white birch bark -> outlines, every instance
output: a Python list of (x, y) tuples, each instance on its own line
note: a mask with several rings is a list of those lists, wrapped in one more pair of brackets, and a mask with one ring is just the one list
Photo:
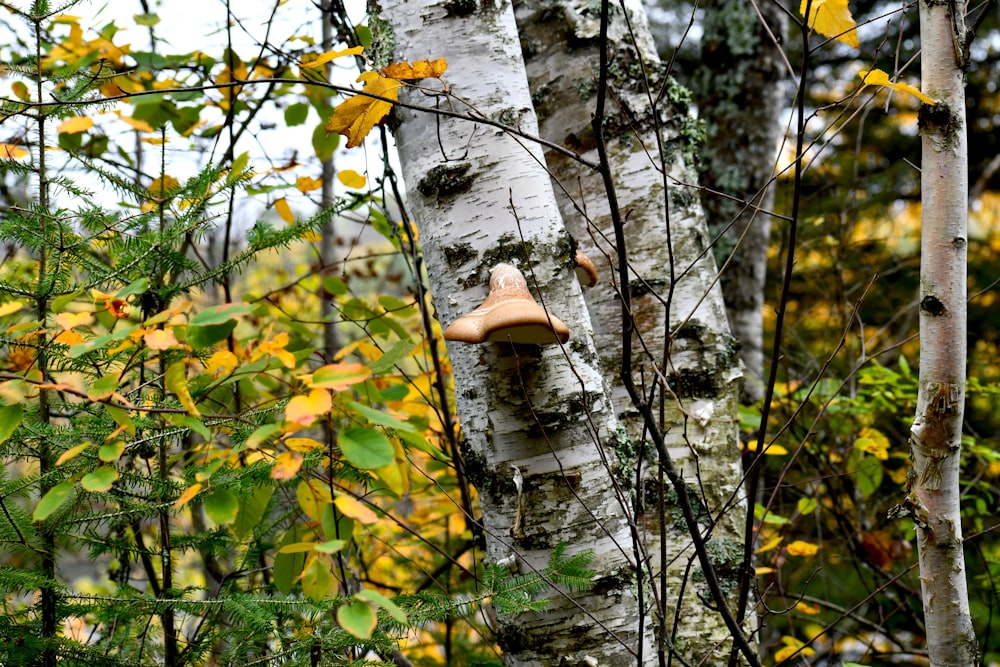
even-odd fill
[[(678, 184), (697, 180), (683, 162), (692, 125), (668, 103), (687, 93), (655, 77), (659, 63), (640, 3), (625, 1), (631, 32), (618, 3), (613, 3), (609, 34), (612, 98), (621, 103), (608, 114), (606, 139), (621, 212), (627, 216), (625, 231), (630, 267), (630, 289), (636, 333), (633, 379), (638, 387), (649, 387), (657, 373), (669, 380), (670, 392), (664, 397), (662, 427), (671, 458), (685, 481), (704, 527), (714, 520), (709, 549), (723, 586), (735, 586), (742, 554), (744, 514), (737, 415), (740, 369), (710, 251), (704, 218), (695, 192)], [(598, 160), (591, 123), (597, 79), (599, 18), (594, 4), (559, 0), (522, 0), (516, 10), (532, 90), (544, 138), (577, 150), (592, 163)], [(613, 386), (616, 409), (636, 440), (642, 436), (642, 424), (621, 383), (621, 314), (617, 291), (616, 251), (607, 196), (599, 173), (551, 150), (546, 155), (567, 227), (601, 271), (600, 284), (586, 293), (605, 372)], [(655, 479), (647, 478), (643, 495), (650, 562), (659, 576), (662, 546), (667, 564), (666, 641), (690, 664), (725, 664), (732, 636), (720, 616), (703, 602), (712, 598), (697, 575), (686, 568), (694, 558), (691, 539), (684, 526), (667, 519), (667, 534), (659, 534), (656, 505), (663, 500), (668, 516), (677, 510), (670, 500), (672, 491), (659, 488)], [(664, 98), (654, 109), (644, 87), (642, 63), (655, 98), (665, 84)], [(661, 167), (663, 161), (668, 172), (669, 212)], [(664, 142), (664, 156), (658, 155), (657, 122)]]
[[(395, 132), (412, 216), (418, 225), (438, 318), (445, 325), (478, 306), (486, 296), (490, 269), (499, 262), (517, 263), (548, 309), (571, 328), (571, 340), (563, 347), (449, 344), (466, 455), (465, 468), (480, 492), (489, 561), (510, 563), (516, 572), (544, 568), (557, 544), (566, 543), (572, 551), (594, 549), (595, 589), (569, 598), (552, 591), (553, 605), (547, 612), (500, 620), (498, 635), (506, 663), (513, 665), (634, 665), (640, 645), (648, 664), (651, 653), (651, 631), (640, 637), (627, 511), (610, 481), (603, 458), (617, 423), (599, 368), (587, 309), (574, 274), (574, 257), (538, 147), (490, 125), (397, 108), (399, 124)], [(445, 76), (452, 98), (415, 92), (401, 96), (404, 101), (482, 116), (538, 133), (513, 17), (509, 4), (393, 0), (381, 3), (380, 16), (392, 26), (393, 61), (444, 58), (450, 63)]]
[(920, 1), (921, 67), (924, 92), (939, 102), (936, 106), (924, 105), (921, 110), (922, 148), (921, 183), (922, 193), (920, 351), (919, 387), (916, 414), (911, 430), (912, 469), (909, 500), (917, 528), (920, 575), (930, 663), (936, 667), (963, 667), (978, 664), (978, 648), (971, 621), (963, 551), (960, 506), (960, 451), (965, 398), (968, 168), (964, 81), (965, 33), (962, 5), (934, 0)]

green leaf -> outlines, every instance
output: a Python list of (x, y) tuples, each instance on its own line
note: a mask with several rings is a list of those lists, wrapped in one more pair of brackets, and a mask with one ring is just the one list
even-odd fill
[(335, 133), (327, 134), (324, 122), (320, 122), (314, 131), (312, 137), (312, 144), (315, 154), (321, 161), (325, 161), (331, 158), (334, 152), (338, 148), (340, 135)]
[(107, 399), (111, 397), (118, 387), (118, 377), (115, 375), (109, 375), (100, 378), (91, 385), (87, 392), (88, 398), (92, 401), (99, 401)]
[(186, 428), (198, 434), (207, 441), (211, 441), (211, 430), (198, 418), (184, 414), (166, 414), (163, 419), (176, 426)]
[[(288, 595), (292, 591), (304, 565), (305, 557), (303, 553), (279, 553), (274, 555), (273, 570), (275, 587), (283, 594)], [(294, 526), (284, 533), (278, 545), (283, 546), (299, 542), (301, 538), (298, 528)]]
[(56, 485), (49, 489), (40, 500), (34, 511), (32, 516), (34, 521), (42, 521), (58, 509), (74, 490), (75, 484), (69, 480)]
[(798, 500), (797, 505), (797, 509), (800, 514), (807, 515), (815, 511), (818, 505), (817, 499), (804, 497)]
[(201, 326), (189, 326), (187, 330), (184, 342), (191, 346), (195, 350), (201, 350), (211, 346), (227, 338), (237, 325), (237, 320), (230, 320), (222, 324)]
[(117, 406), (105, 405), (105, 410), (120, 427), (125, 427), (130, 435), (135, 436), (136, 430), (134, 425), (126, 410)]
[(133, 16), (137, 25), (150, 27), (154, 26), (160, 22), (160, 17), (155, 13), (146, 13)]
[(274, 423), (266, 424), (256, 429), (244, 442), (233, 447), (232, 453), (238, 453), (247, 449), (255, 449), (266, 442), (273, 436), (281, 431), (281, 425)]
[(6, 441), (15, 431), (19, 425), (23, 417), (23, 406), (20, 404), (12, 404), (0, 408), (0, 443)]
[(763, 505), (757, 503), (754, 508), (754, 515), (757, 520), (760, 520), (767, 524), (776, 525), (781, 525), (788, 524), (791, 520), (771, 512), (767, 512), (765, 515), (766, 509)]
[(303, 124), (307, 120), (309, 109), (309, 105), (304, 103), (297, 103), (289, 106), (284, 113), (284, 118), (286, 126), (291, 127)]
[(234, 303), (228, 303), (207, 308), (194, 315), (189, 323), (189, 326), (199, 326), (218, 325), (248, 314), (254, 310), (252, 304)]
[(120, 291), (116, 293), (115, 298), (122, 299), (132, 295), (145, 293), (148, 289), (148, 278), (141, 278), (134, 281)]
[(106, 443), (101, 446), (98, 451), (98, 455), (99, 459), (105, 462), (112, 462), (117, 461), (124, 452), (125, 448), (125, 443), (121, 441), (116, 441), (112, 443)]
[(377, 618), (374, 609), (365, 602), (357, 602), (343, 605), (337, 609), (337, 620), (343, 629), (353, 636), (359, 639), (369, 639), (377, 624)]
[(395, 461), (394, 449), (386, 437), (372, 428), (355, 427), (340, 433), (338, 440), (340, 448), (347, 460), (355, 466), (362, 469), (372, 469), (391, 464)]
[(112, 488), (113, 484), (119, 477), (119, 473), (114, 467), (105, 465), (100, 467), (84, 476), (81, 480), (81, 486), (86, 490), (92, 492), (106, 492)]
[(233, 528), (237, 537), (241, 539), (252, 533), (253, 529), (258, 526), (265, 513), (273, 493), (273, 487), (269, 485), (255, 486), (253, 493), (248, 497), (243, 499)]
[(373, 604), (386, 610), (395, 621), (405, 624), (407, 620), (405, 612), (391, 600), (381, 593), (370, 589), (365, 589), (358, 592), (355, 597), (365, 600)]
[(413, 342), (408, 340), (399, 340), (378, 359), (368, 365), (373, 373), (377, 374), (391, 370), (398, 361), (406, 356), (413, 350), (415, 346)]
[(212, 521), (219, 525), (227, 525), (234, 522), (238, 516), (239, 508), (239, 502), (237, 497), (230, 491), (226, 489), (215, 489), (204, 497), (204, 505), (206, 513)]
[(82, 288), (71, 293), (54, 298), (51, 303), (50, 309), (53, 313), (57, 313), (61, 312), (69, 305), (85, 292)]
[(359, 414), (365, 417), (369, 422), (402, 431), (408, 431), (412, 432), (416, 430), (412, 424), (400, 420), (392, 416), (364, 405), (355, 401), (348, 401), (348, 404)]
[(319, 559), (312, 561), (311, 565), (302, 577), (302, 588), (304, 593), (311, 599), (316, 602), (322, 601), (330, 590), (330, 585), (332, 580), (332, 576), (326, 563)]
[(321, 543), (311, 545), (317, 551), (323, 553), (336, 553), (343, 549), (348, 543), (346, 540), (331, 540)]

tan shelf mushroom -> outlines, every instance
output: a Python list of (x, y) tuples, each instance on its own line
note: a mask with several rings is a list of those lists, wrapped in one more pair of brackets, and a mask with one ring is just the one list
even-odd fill
[(576, 250), (576, 267), (575, 271), (580, 284), (587, 287), (592, 287), (598, 283), (598, 273), (595, 265), (581, 250)]
[(447, 340), (478, 344), (487, 341), (542, 345), (567, 342), (570, 335), (568, 327), (556, 317), (549, 314), (536, 302), (528, 289), (525, 278), (517, 268), (508, 264), (499, 264), (491, 270), (490, 293), (481, 306), (454, 321), (443, 333)]

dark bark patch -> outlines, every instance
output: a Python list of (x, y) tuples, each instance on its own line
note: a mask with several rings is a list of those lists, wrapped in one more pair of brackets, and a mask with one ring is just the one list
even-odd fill
[(477, 0), (446, 0), (443, 5), (447, 15), (453, 17), (462, 17), (472, 15), (478, 8)]
[(462, 242), (449, 246), (445, 246), (443, 250), (446, 260), (450, 268), (454, 269), (470, 261), (474, 260), (478, 257), (478, 253), (471, 244)]
[(918, 124), (921, 132), (935, 134), (942, 138), (945, 144), (944, 148), (949, 148), (957, 140), (959, 133), (963, 131), (961, 116), (950, 108), (947, 104), (943, 102), (935, 105), (922, 104), (918, 113)]
[(435, 197), (439, 199), (466, 192), (471, 188), (474, 178), (466, 174), (471, 168), (470, 162), (451, 165), (440, 165), (431, 169), (417, 184), (418, 191), (427, 198)]
[(946, 311), (946, 307), (938, 298), (932, 295), (927, 295), (922, 300), (920, 304), (920, 309), (932, 316), (942, 316)]

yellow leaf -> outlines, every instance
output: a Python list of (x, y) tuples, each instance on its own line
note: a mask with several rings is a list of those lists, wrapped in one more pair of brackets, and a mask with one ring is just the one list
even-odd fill
[(796, 610), (809, 615), (814, 615), (819, 614), (821, 610), (819, 606), (806, 603), (800, 600), (795, 607)]
[(353, 385), (362, 382), (372, 374), (370, 369), (358, 363), (337, 363), (326, 365), (316, 370), (311, 376), (309, 383), (309, 387), (329, 389), (336, 391), (341, 391), (347, 389)]
[(238, 364), (238, 360), (235, 354), (227, 350), (221, 350), (216, 352), (208, 359), (205, 367), (210, 376), (214, 378), (229, 374), (235, 369)]
[(68, 119), (59, 125), (57, 129), (61, 133), (74, 134), (83, 132), (93, 127), (93, 121), (90, 117), (82, 116), (76, 116)]
[(754, 553), (763, 553), (769, 551), (773, 549), (780, 544), (783, 540), (783, 536), (778, 536), (758, 548)]
[(443, 58), (439, 58), (433, 61), (422, 60), (411, 63), (407, 62), (397, 63), (391, 63), (380, 71), (382, 76), (389, 78), (404, 80), (414, 80), (426, 78), (439, 78), (444, 72), (448, 65), (447, 61)]
[(879, 460), (887, 460), (889, 456), (888, 452), (890, 445), (887, 437), (882, 433), (876, 429), (866, 427), (859, 432), (859, 437), (855, 440), (854, 447), (860, 450), (873, 455)]
[(164, 350), (181, 346), (171, 329), (159, 329), (145, 332), (143, 335), (143, 339), (148, 348), (155, 350)]
[(762, 576), (766, 574), (770, 574), (778, 571), (774, 568), (770, 567), (765, 567), (761, 566), (759, 567), (755, 567), (755, 574), (758, 576)]
[(275, 209), (279, 215), (286, 223), (291, 224), (295, 221), (295, 217), (290, 208), (289, 204), (285, 198), (282, 198), (274, 202)]
[(855, 48), (860, 47), (855, 23), (848, 6), (848, 0), (801, 0), (800, 13), (805, 16), (808, 4), (809, 9), (808, 26), (826, 37), (835, 38)]
[(283, 451), (276, 458), (275, 465), (271, 472), (270, 476), (272, 479), (281, 481), (293, 478), (301, 468), (303, 461), (303, 457), (301, 453), (293, 451)]
[(164, 380), (165, 387), (172, 393), (176, 395), (182, 405), (190, 415), (196, 416), (200, 415), (188, 388), (186, 374), (186, 365), (185, 361), (181, 360), (175, 362), (168, 367), (165, 373)]
[(339, 181), (345, 186), (350, 188), (359, 189), (364, 187), (366, 183), (366, 177), (353, 170), (348, 169), (340, 171), (337, 175)]
[(325, 449), (323, 444), (311, 438), (291, 437), (284, 440), (285, 446), (294, 451), (303, 452), (307, 452)]
[(328, 488), (317, 480), (308, 480), (300, 482), (296, 489), (296, 493), (299, 505), (305, 514), (313, 520), (318, 522), (322, 520), (323, 509), (332, 502), (332, 497)]
[(177, 510), (183, 507), (201, 491), (202, 487), (202, 483), (196, 483), (186, 489), (175, 502), (172, 507), (173, 510)]
[(886, 72), (878, 69), (868, 71), (863, 70), (859, 72), (859, 76), (862, 77), (864, 86), (868, 86), (872, 85), (886, 87), (899, 92), (907, 93), (916, 97), (926, 104), (933, 105), (937, 105), (937, 102), (923, 93), (916, 87), (903, 82), (891, 82)]
[(308, 396), (296, 396), (290, 400), (285, 409), (285, 417), (286, 421), (306, 426), (311, 425), (317, 417), (330, 411), (332, 407), (332, 401), (330, 393), (324, 389), (312, 389)]
[(349, 55), (360, 55), (363, 50), (363, 46), (358, 46), (339, 51), (328, 51), (321, 54), (314, 59), (307, 63), (304, 63), (300, 66), (308, 68), (317, 68), (337, 58)]
[(73, 313), (67, 312), (57, 314), (55, 320), (56, 324), (62, 328), (67, 330), (72, 329), (78, 326), (86, 326), (91, 324), (95, 321), (92, 313), (88, 312)]
[(307, 177), (309, 176), (302, 176), (296, 179), (296, 187), (300, 192), (305, 193), (318, 189), (322, 186), (322, 179)]
[(70, 448), (61, 454), (56, 461), (55, 465), (60, 465), (74, 458), (86, 449), (91, 446), (92, 442), (88, 441)]
[(366, 505), (353, 497), (340, 495), (333, 500), (334, 504), (344, 515), (357, 520), (364, 524), (370, 524), (378, 521), (378, 515)]
[[(348, 138), (347, 147), (352, 148), (360, 145), (371, 129), (387, 115), (392, 107), (392, 102), (356, 94), (336, 107), (326, 126), (327, 133), (335, 132)], [(382, 77), (373, 72), (363, 72), (357, 80), (365, 83), (364, 92), (383, 97), (393, 101), (398, 100), (398, 90), (402, 85), (401, 81)]]
[(153, 132), (154, 128), (147, 122), (142, 120), (138, 120), (125, 115), (119, 110), (115, 110), (114, 112), (119, 118), (121, 120), (129, 125), (134, 129), (145, 132)]
[(22, 309), (25, 305), (21, 302), (17, 301), (11, 301), (4, 304), (0, 305), (0, 317), (15, 313)]
[(12, 89), (16, 97), (24, 101), (28, 101), (30, 98), (30, 93), (27, 86), (24, 82), (20, 81), (15, 81), (12, 85)]
[(14, 159), (24, 157), (28, 155), (29, 151), (20, 146), (7, 143), (0, 143), (0, 159)]
[(814, 544), (798, 540), (796, 540), (787, 545), (786, 550), (789, 555), (796, 556), (814, 556), (818, 551), (818, 546)]

